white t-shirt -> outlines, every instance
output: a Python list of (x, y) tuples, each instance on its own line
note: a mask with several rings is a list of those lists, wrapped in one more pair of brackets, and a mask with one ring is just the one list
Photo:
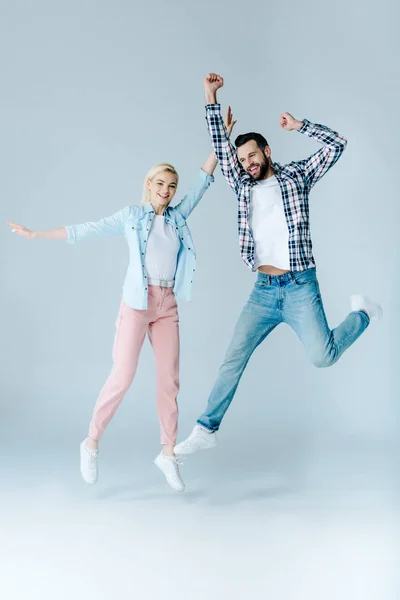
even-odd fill
[(148, 239), (145, 260), (145, 266), (149, 279), (172, 281), (175, 279), (175, 275), (177, 263), (177, 257), (180, 246), (180, 243), (176, 231), (171, 224), (166, 223), (163, 215), (155, 215)]
[(289, 233), (286, 218), (284, 212), (283, 200), (279, 183), (276, 177), (272, 176), (265, 180), (261, 180), (252, 188), (249, 215), (249, 224), (252, 231), (255, 244), (255, 269), (262, 265), (269, 265), (284, 270), (290, 270), (289, 244)]

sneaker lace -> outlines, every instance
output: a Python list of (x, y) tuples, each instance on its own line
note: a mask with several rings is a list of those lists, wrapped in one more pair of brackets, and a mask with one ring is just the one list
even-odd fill
[(175, 455), (174, 459), (174, 463), (178, 469), (184, 462), (184, 459), (182, 455)]
[(92, 452), (88, 451), (89, 468), (94, 468), (98, 454), (97, 452)]
[(203, 432), (201, 428), (199, 427), (194, 430), (192, 434), (192, 440), (198, 438), (198, 437), (202, 437)]

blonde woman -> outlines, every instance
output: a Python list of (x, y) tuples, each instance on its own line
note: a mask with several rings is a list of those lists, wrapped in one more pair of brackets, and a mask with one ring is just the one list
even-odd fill
[[(100, 439), (133, 381), (141, 349), (147, 332), (154, 352), (156, 368), (156, 400), (161, 432), (162, 452), (155, 458), (155, 463), (164, 474), (170, 486), (179, 492), (185, 489), (179, 470), (179, 462), (173, 453), (177, 435), (179, 376), (179, 336), (178, 313), (176, 297), (190, 301), (196, 268), (196, 257), (193, 240), (186, 221), (214, 179), (213, 175), (217, 162), (212, 152), (196, 177), (194, 183), (180, 203), (173, 207), (169, 206), (176, 193), (178, 184), (178, 173), (171, 164), (158, 164), (151, 168), (145, 180), (141, 206), (129, 206), (102, 220), (45, 231), (31, 231), (20, 225), (9, 223), (15, 233), (30, 240), (42, 239), (65, 240), (72, 244), (85, 238), (111, 234), (123, 234), (129, 246), (130, 260), (123, 288), (123, 295), (117, 319), (113, 353), (113, 368), (97, 399), (87, 437), (80, 445), (80, 467), (83, 480), (93, 485), (98, 479), (98, 444)], [(226, 125), (229, 134), (235, 124), (229, 109)]]

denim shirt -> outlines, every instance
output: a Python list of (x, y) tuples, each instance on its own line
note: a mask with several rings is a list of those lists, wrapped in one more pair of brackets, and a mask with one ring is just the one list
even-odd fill
[[(129, 249), (130, 259), (123, 287), (123, 299), (128, 306), (135, 309), (146, 310), (148, 306), (148, 277), (145, 267), (145, 259), (147, 243), (155, 213), (153, 206), (149, 203), (141, 206), (128, 206), (114, 214), (97, 222), (88, 222), (83, 224), (66, 226), (68, 236), (67, 242), (71, 244), (86, 238), (110, 234), (121, 234), (125, 236)], [(192, 289), (196, 268), (196, 253), (192, 237), (186, 220), (201, 199), (215, 177), (200, 170), (195, 182), (180, 203), (173, 207), (168, 207), (164, 212), (165, 221), (175, 228), (180, 244), (178, 253), (175, 277), (174, 292), (177, 297), (189, 301), (192, 296)]]

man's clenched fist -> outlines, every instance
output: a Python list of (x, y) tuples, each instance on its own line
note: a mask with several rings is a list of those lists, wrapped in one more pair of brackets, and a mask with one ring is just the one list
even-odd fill
[(204, 86), (206, 90), (212, 91), (216, 92), (219, 88), (223, 87), (224, 82), (222, 77), (214, 73), (210, 73), (205, 77), (204, 82)]
[(217, 90), (222, 87), (224, 83), (223, 78), (218, 75), (214, 73), (209, 73), (204, 80), (204, 84), (206, 100), (206, 104), (213, 104), (217, 103)]
[(280, 124), (282, 128), (288, 131), (297, 130), (298, 130), (302, 127), (303, 123), (302, 122), (295, 119), (290, 113), (286, 112), (280, 117)]

